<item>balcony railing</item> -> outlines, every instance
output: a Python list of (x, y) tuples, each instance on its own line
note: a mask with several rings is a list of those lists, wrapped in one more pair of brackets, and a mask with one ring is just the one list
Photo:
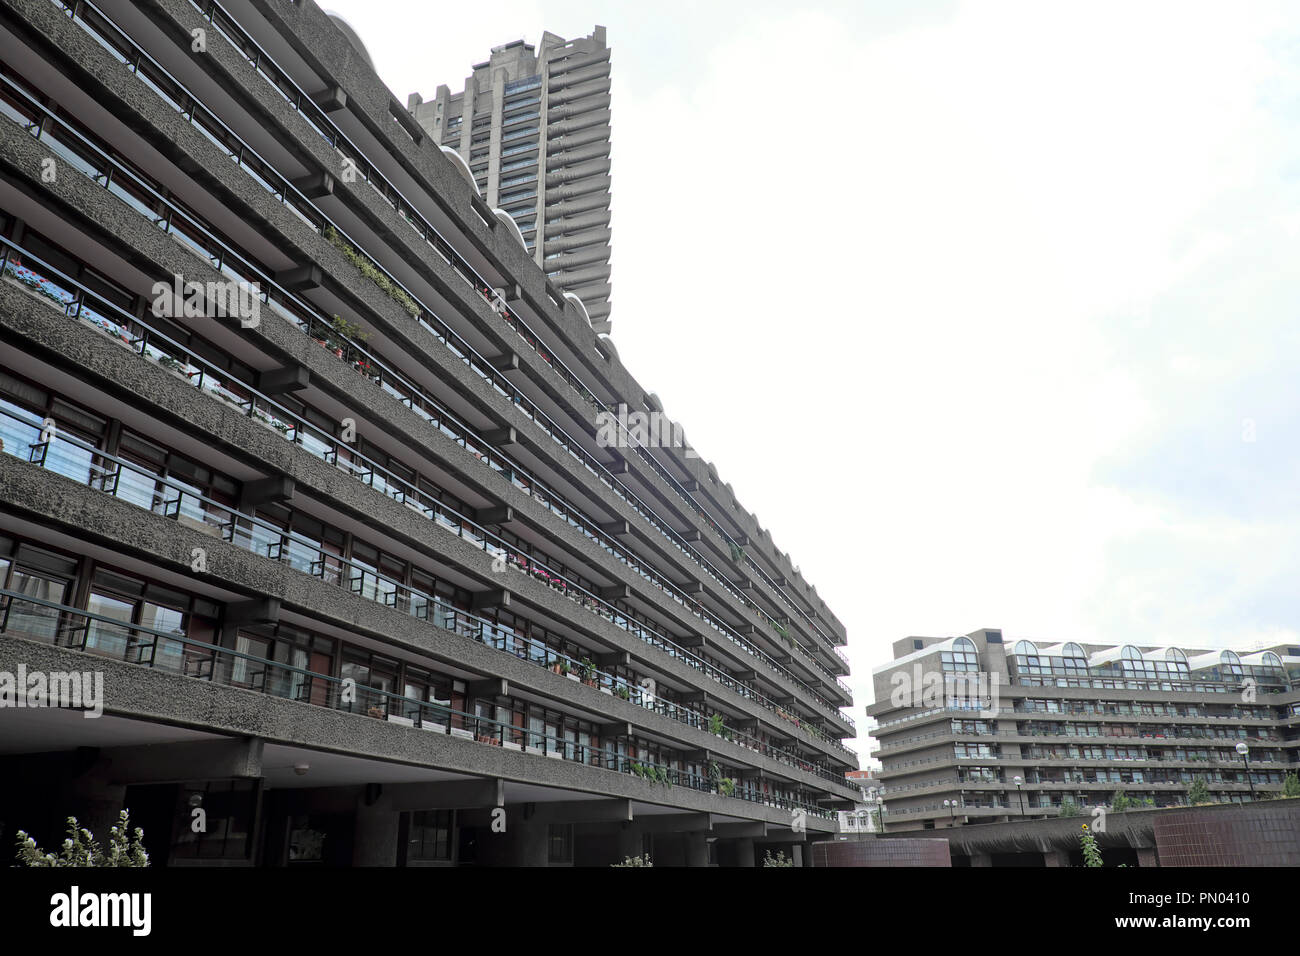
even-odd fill
[[(466, 617), (465, 612), (350, 561), (320, 550), (318, 543), (199, 494), (186, 486), (170, 482), (136, 463), (109, 455), (76, 437), (56, 432), (46, 440), (27, 443), (26, 459), (109, 494), (174, 519), (184, 515), (197, 523), (208, 525), (225, 540), (357, 593), (429, 620), (429, 609), (455, 617)], [(250, 391), (248, 398), (233, 395), (216, 376), (220, 371), (148, 327), (138, 343), (131, 327), (142, 325), (124, 312), (116, 324), (93, 308), (90, 291), (14, 244), (0, 238), (0, 273), (14, 278), (134, 348), (139, 344), (147, 355), (162, 364), (183, 362), (190, 382), (258, 415), (282, 432), (286, 423), (275, 417), (271, 400)], [(426, 517), (506, 560), (506, 566), (533, 577), (538, 573), (524, 555), (439, 503), (424, 503)], [(841, 784), (841, 775), (775, 747), (744, 732), (724, 725), (725, 730), (737, 743), (780, 762)], [(697, 727), (709, 726), (705, 715), (634, 690), (631, 695), (640, 702)], [(40, 437), (44, 425), (36, 415), (4, 410), (0, 421), (16, 424), (0, 432), (25, 432), (33, 438)], [(528, 659), (549, 667), (558, 655), (545, 645), (511, 634), (511, 640), (520, 647), (528, 646)], [(120, 482), (124, 474), (131, 474), (154, 489), (148, 502), (135, 497), (140, 482)], [(612, 690), (627, 683), (616, 676), (593, 670), (601, 685)], [(491, 621), (468, 616), (478, 624), (471, 635), (482, 641), (483, 629), (498, 631)], [(17, 265), (9, 250), (19, 250), (41, 269)], [(337, 459), (339, 448), (333, 445), (318, 457)], [(344, 462), (345, 469), (357, 474), (357, 463)], [(374, 483), (376, 471), (366, 472), (367, 483)], [(705, 671), (715, 681), (725, 673)], [(312, 427), (296, 423), (286, 430)], [(110, 303), (95, 303), (109, 312)], [(624, 624), (635, 633), (632, 621)]]
[(739, 783), (729, 792), (720, 775), (698, 773), (619, 754), (616, 749), (586, 746), (569, 739), (450, 708), (444, 704), (416, 699), (189, 638), (182, 634), (135, 624), (6, 589), (0, 589), (0, 633), (29, 639), (98, 656), (303, 703), (404, 724), (427, 731), (463, 737), (491, 746), (501, 746), (643, 777), (661, 783), (790, 810), (798, 809), (822, 819), (835, 819), (834, 813), (814, 804), (768, 795)]
[[(241, 412), (277, 430), (283, 437), (391, 497), (505, 563), (506, 567), (538, 580), (623, 630), (687, 663), (711, 679), (788, 721), (796, 720), (776, 704), (707, 661), (690, 653), (601, 599), (548, 568), (440, 502), (423, 495), (360, 454), (243, 383), (229, 387), (229, 375), (129, 313), (95, 296), (89, 289), (24, 248), (0, 237), (0, 273), (15, 279), (60, 306), (66, 315), (89, 322), (141, 355), (167, 367), (195, 387), (239, 408)], [(218, 502), (200, 498), (187, 489), (183, 493), (216, 513), (227, 512), (240, 520), (263, 525), (262, 540), (285, 540), (286, 553), (318, 546), (250, 516), (232, 510)], [(136, 464), (111, 457), (72, 437), (60, 434), (56, 441), (81, 446), (79, 454), (99, 457), (119, 470), (142, 471)], [(93, 476), (97, 487), (115, 494), (118, 471)], [(835, 740), (823, 738), (835, 747), (850, 752)], [(43, 451), (38, 460), (33, 450), (31, 460), (44, 463)], [(150, 472), (141, 472), (151, 480), (162, 481)], [(394, 582), (387, 582), (392, 589), (402, 587)], [(810, 736), (820, 733), (809, 725)], [(32, 415), (29, 427), (38, 421)]]
[[(564, 500), (489, 445), (405, 377), (391, 371), (372, 353), (337, 331), (330, 322), (302, 300), (282, 290), (269, 275), (253, 267), (169, 199), (99, 148), (88, 137), (42, 106), (34, 97), (8, 77), (0, 77), (5, 85), (25, 101), (32, 117), (17, 114), (1, 100), (0, 108), (27, 126), (37, 137), (96, 181), (100, 182), (160, 226), (190, 244), (220, 270), (274, 290), (303, 314), (292, 314), (267, 294), (266, 303), (318, 342), (340, 340), (345, 344), (339, 357), (385, 389), (519, 487), (641, 574), (733, 643), (806, 691), (810, 700), (831, 715), (852, 725), (852, 720), (738, 635), (652, 568), (645, 566), (597, 529), (596, 523), (577, 512)], [(180, 216), (188, 229), (199, 231), (208, 244), (199, 244), (175, 223)], [(53, 133), (56, 126), (72, 144), (64, 142)], [(123, 182), (134, 184), (135, 194), (124, 191)], [(484, 361), (485, 374), (497, 375)], [(149, 205), (141, 204), (141, 194), (149, 200)], [(159, 219), (158, 208), (169, 210)], [(757, 608), (742, 597), (746, 605)]]
[[(0, 109), (19, 122), (60, 156), (123, 199), (137, 212), (193, 247), (220, 271), (269, 290), (263, 300), (283, 317), (319, 343), (342, 342), (337, 356), (475, 455), (485, 466), (493, 469), (628, 566), (773, 673), (786, 678), (804, 691), (807, 701), (827, 714), (852, 726), (854, 721), (765, 653), (748, 642), (660, 573), (623, 549), (594, 522), (481, 438), (410, 380), (396, 372), (358, 343), (342, 334), (316, 308), (281, 288), (268, 273), (255, 267), (208, 230), (188, 210), (182, 209), (133, 169), (117, 161), (82, 132), (44, 106), (28, 91), (10, 77), (0, 77), (0, 83), (25, 105), (28, 115), (17, 112), (10, 103), (0, 100)], [(466, 361), (504, 394), (513, 387), (486, 360), (474, 361), (478, 354), (453, 338), (454, 333), (433, 315), (423, 323), (460, 358)], [(723, 587), (762, 617), (766, 614), (726, 581)], [(567, 434), (550, 433), (582, 462)], [(834, 675), (800, 647), (800, 655), (828, 676)], [(295, 311), (290, 311), (269, 295), (272, 289)], [(198, 232), (204, 241), (200, 244), (188, 231)], [(249, 157), (231, 154), (237, 161), (246, 162)], [(678, 534), (660, 528), (671, 539)], [(519, 405), (521, 393), (510, 395)]]
[[(217, 27), (218, 31), (333, 149), (354, 162), (359, 176), (421, 236), (458, 274), (482, 296), (532, 350), (589, 404), (603, 411), (611, 411), (520, 317), (496, 306), (500, 299), (489, 283), (473, 267), (366, 158), (363, 151), (357, 147), (222, 6), (214, 0), (191, 3)], [(216, 124), (222, 137), (241, 144), (231, 155), (242, 167), (246, 155), (263, 168), (253, 176), (320, 232), (325, 223), (350, 242), (352, 238), (289, 183), (216, 116), (202, 107), (190, 91), (151, 57), (90, 0), (82, 0), (76, 9), (63, 2), (73, 20), (131, 66), (134, 72), (192, 123), (202, 119)], [(736, 543), (709, 513), (652, 454), (633, 437), (630, 441), (640, 457), (656, 471), (660, 478), (731, 546)], [(790, 599), (768, 574), (749, 557), (745, 557), (769, 590), (828, 644), (834, 643), (809, 615)], [(584, 451), (602, 481), (618, 485), (626, 496), (634, 494)], [(386, 276), (429, 316), (436, 315), (394, 276)], [(164, 85), (182, 93), (187, 102), (163, 92)], [(826, 671), (846, 694), (851, 693), (848, 685)], [(382, 265), (371, 259), (373, 266), (384, 272)], [(702, 555), (696, 554), (697, 562), (707, 564)], [(824, 669), (813, 655), (809, 655), (819, 668)], [(278, 189), (269, 185), (279, 178)], [(92, 19), (83, 15), (92, 10)], [(709, 565), (716, 578), (721, 576)]]

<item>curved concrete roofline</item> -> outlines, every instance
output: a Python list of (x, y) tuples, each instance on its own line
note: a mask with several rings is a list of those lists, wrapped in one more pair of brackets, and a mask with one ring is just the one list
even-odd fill
[(342, 16), (329, 11), (325, 11), (327, 15), (342, 32), (366, 63), (373, 71), (374, 63), (366, 47), (355, 30)]
[[(523, 248), (527, 251), (527, 243), (516, 221), (504, 209), (496, 208), (493, 211), (498, 220), (507, 226)], [(457, 152), (457, 159), (461, 158)], [(468, 171), (468, 167), (464, 168)]]
[(462, 176), (469, 183), (475, 194), (481, 197), (477, 184), (466, 160), (453, 148), (442, 144), (440, 148), (444, 156), (445, 156), (456, 165)]

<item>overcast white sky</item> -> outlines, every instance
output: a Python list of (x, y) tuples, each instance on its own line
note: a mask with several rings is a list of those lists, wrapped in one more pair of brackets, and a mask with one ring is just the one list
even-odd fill
[(898, 638), (1002, 627), (1009, 640), (1206, 644), (1297, 640), (1300, 474), (1300, 8), (1260, 3), (822, 3), (540, 0), (438, 5), (398, 0), (323, 0), (355, 27), (399, 101), (446, 83), (455, 91), (491, 46), (550, 30), (570, 38), (605, 24), (613, 54), (613, 338), (624, 360), (830, 604), (849, 630), (858, 724), (871, 697), (870, 674)]

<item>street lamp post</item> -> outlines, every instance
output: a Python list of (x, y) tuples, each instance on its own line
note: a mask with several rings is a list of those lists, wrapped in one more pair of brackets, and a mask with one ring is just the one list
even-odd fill
[(1247, 780), (1253, 803), (1256, 799), (1256, 795), (1253, 786), (1248, 757), (1249, 746), (1243, 741), (1236, 743), (1235, 749), (1237, 753), (1241, 755), (1245, 768)]
[(1013, 778), (1019, 795), (1022, 812), (1022, 816), (1026, 815), (1025, 810), (1023, 791), (1022, 789), (1023, 779), (1020, 775), (1017, 775)]
[(955, 825), (955, 809), (957, 805), (957, 800), (945, 799), (943, 802), (944, 807), (950, 809), (950, 829)]
[(885, 808), (883, 800), (883, 796), (879, 790), (873, 787), (868, 790), (866, 794), (868, 805), (874, 805), (877, 809), (878, 825), (878, 832), (884, 834), (883, 815)]

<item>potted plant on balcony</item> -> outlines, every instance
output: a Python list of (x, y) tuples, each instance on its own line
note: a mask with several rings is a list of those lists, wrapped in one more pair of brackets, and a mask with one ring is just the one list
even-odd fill
[(330, 318), (330, 328), (326, 330), (325, 338), (316, 338), (316, 341), (328, 350), (334, 352), (337, 356), (342, 357), (344, 351), (349, 344), (349, 340), (363, 342), (369, 338), (369, 333), (365, 332), (359, 325), (349, 322), (336, 314)]
[(630, 700), (630, 690), (628, 685), (619, 683), (621, 684), (616, 685), (613, 691), (614, 696), (617, 696), (621, 699), (626, 701)]
[(588, 686), (594, 687), (597, 683), (597, 678), (595, 672), (595, 664), (589, 659), (584, 658), (579, 667), (579, 671), (582, 683)]

